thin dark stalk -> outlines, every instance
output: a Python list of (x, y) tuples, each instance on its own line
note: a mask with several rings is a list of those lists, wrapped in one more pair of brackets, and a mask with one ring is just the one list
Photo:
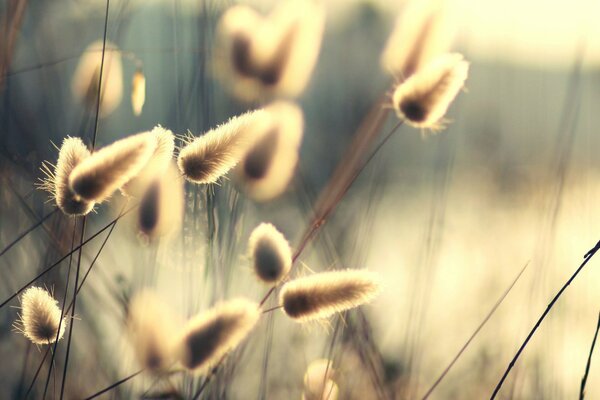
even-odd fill
[(462, 347), (456, 355), (425, 394), (421, 400), (426, 400), (445, 377), (453, 366), (458, 360), (473, 340), (478, 334), (495, 312), (507, 296), (509, 294), (530, 263), (528, 261), (509, 286), (500, 297), (486, 316)]
[(33, 379), (24, 397), (22, 398), (26, 399), (29, 395), (34, 386), (37, 379), (42, 368), (44, 364), (44, 362), (48, 355), (51, 347), (49, 345), (48, 347), (41, 362), (37, 369)]
[[(70, 276), (72, 264), (72, 253), (69, 259), (69, 264), (68, 271), (66, 275), (66, 282), (64, 292), (63, 300), (61, 308), (61, 313), (58, 327), (53, 348), (50, 366), (48, 373), (42, 398), (45, 400), (51, 376), (52, 368), (54, 361), (57, 347), (59, 339), (60, 332), (63, 322), (63, 318), (65, 314), (65, 306), (67, 298), (69, 285)], [(73, 228), (73, 234), (72, 236), (71, 251), (75, 245), (76, 229), (77, 225), (75, 221)]]
[(508, 375), (519, 357), (545, 318), (562, 294), (573, 281), (585, 266), (593, 257), (600, 248), (600, 240), (596, 245), (585, 254), (583, 262), (565, 284), (561, 288), (550, 302), (526, 338), (509, 364), (501, 379), (496, 386), (492, 394), (490, 399), (494, 399), (498, 393)]
[(600, 328), (600, 312), (598, 321), (593, 340), (591, 345), (590, 352), (588, 358), (584, 375), (581, 382), (580, 395), (578, 399), (583, 400), (585, 396), (585, 388), (590, 369), (593, 352)]
[(88, 243), (94, 239), (103, 232), (111, 227), (116, 224), (119, 219), (135, 209), (137, 206), (137, 204), (130, 208), (120, 216), (113, 220), (105, 226), (91, 236), (82, 243), (76, 247), (71, 251), (62, 257), (57, 261), (45, 269), (35, 277), (19, 289), (8, 298), (0, 304), (0, 308), (4, 307), (7, 304), (16, 297), (23, 291), (32, 284), (46, 274), (58, 266), (72, 254), (77, 251)]
[[(69, 331), (67, 339), (67, 345), (61, 386), (60, 395), (61, 400), (64, 398), (64, 393), (66, 382), (68, 370), (70, 352), (72, 340), (73, 329), (75, 320), (74, 318), (76, 305), (77, 291), (78, 284), (79, 278), (80, 268), (83, 249), (80, 247), (78, 255), (78, 259), (75, 277), (75, 288), (73, 291), (73, 298), (72, 302), (73, 306), (71, 310), (70, 317)], [(80, 244), (83, 243), (84, 239), (87, 219), (84, 215), (81, 229)]]
[(90, 400), (110, 391), (124, 383), (132, 379), (143, 372), (145, 370), (143, 369), (140, 370), (112, 384), (106, 388), (84, 399), (86, 400)]
[(44, 222), (58, 211), (58, 208), (55, 209), (41, 218), (40, 220), (20, 234), (0, 252), (0, 257), (4, 255), (11, 248), (24, 238), (30, 233), (43, 224)]

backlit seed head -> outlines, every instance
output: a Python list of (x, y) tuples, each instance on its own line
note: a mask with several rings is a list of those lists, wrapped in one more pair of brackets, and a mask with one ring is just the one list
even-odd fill
[[(90, 112), (94, 112), (96, 110), (98, 98), (98, 88), (102, 58), (103, 41), (96, 41), (89, 45), (81, 57), (73, 78), (71, 87), (74, 97), (85, 105)], [(104, 64), (102, 70), (102, 87), (99, 112), (102, 117), (106, 116), (113, 112), (121, 102), (123, 87), (123, 78), (121, 56), (120, 51), (116, 45), (106, 41), (104, 60)]]
[(224, 13), (218, 25), (215, 66), (215, 71), (240, 99), (250, 101), (273, 96), (295, 97), (303, 91), (307, 84), (317, 59), (322, 39), (325, 17), (323, 8), (313, 1), (283, 1), (267, 16), (263, 17), (247, 6), (233, 6)]
[(457, 53), (450, 53), (439, 57), (405, 81), (397, 86), (392, 96), (392, 104), (399, 117), (405, 119), (411, 126), (436, 130), (442, 127), (442, 120), (450, 105), (464, 84), (468, 74), (469, 64), (464, 60), (462, 55)]
[(191, 319), (184, 330), (180, 343), (179, 358), (184, 367), (200, 374), (207, 372), (213, 366), (226, 354), (239, 345), (256, 325), (260, 315), (258, 305), (245, 299), (234, 299), (218, 305), (214, 308)]
[(138, 116), (141, 115), (142, 109), (145, 102), (146, 88), (146, 80), (142, 70), (138, 69), (134, 74), (132, 82), (131, 102), (134, 115)]
[(233, 168), (241, 159), (251, 141), (252, 133), (256, 124), (261, 124), (263, 119), (267, 117), (265, 111), (258, 109), (232, 118), (226, 123), (197, 138), (190, 138), (178, 155), (178, 167), (185, 178), (195, 183), (204, 184), (214, 183)]
[(60, 149), (56, 166), (54, 167), (49, 163), (44, 163), (42, 167), (42, 171), (46, 176), (38, 186), (38, 187), (51, 193), (55, 200), (57, 205), (64, 214), (75, 216), (88, 214), (93, 208), (95, 202), (89, 202), (79, 198), (70, 190), (68, 183), (69, 177), (73, 169), (85, 159), (90, 156), (90, 152), (82, 141), (78, 138), (68, 137), (64, 139)]
[(101, 149), (87, 158), (74, 168), (69, 178), (69, 188), (80, 198), (89, 201), (101, 202), (109, 197), (112, 193), (138, 174), (148, 162), (156, 147), (156, 139), (147, 133), (141, 133), (117, 141), (112, 144)]
[(258, 201), (268, 201), (283, 193), (294, 174), (299, 156), (299, 152), (303, 131), (304, 122), (302, 110), (293, 103), (278, 101), (267, 106), (264, 110), (269, 116), (268, 122), (257, 128), (252, 136), (253, 140), (242, 160), (236, 168), (236, 181), (248, 196)]
[(128, 331), (139, 363), (150, 372), (157, 373), (164, 372), (175, 360), (175, 341), (177, 326), (176, 319), (170, 309), (151, 291), (142, 291), (134, 296), (129, 304), (127, 320)]
[(436, 57), (449, 51), (454, 35), (454, 26), (446, 9), (442, 7), (442, 2), (438, 0), (419, 0), (409, 2), (397, 20), (395, 27), (387, 42), (381, 58), (381, 64), (384, 70), (391, 73), (400, 80), (406, 79), (429, 63)]
[(249, 254), (252, 260), (254, 270), (259, 279), (267, 283), (276, 283), (286, 276), (291, 267), (292, 261), (292, 256), (289, 244), (285, 238), (272, 224), (266, 223), (262, 223), (253, 230), (248, 242)]
[(57, 338), (57, 331), (59, 341), (63, 336), (67, 321), (64, 317), (61, 324), (61, 311), (56, 300), (44, 289), (37, 287), (30, 287), (25, 291), (21, 297), (21, 309), (20, 318), (15, 325), (15, 328), (20, 331), (30, 340), (35, 344), (47, 344), (54, 343)]
[(284, 312), (292, 319), (301, 322), (326, 318), (336, 313), (357, 307), (372, 300), (380, 291), (379, 276), (367, 270), (340, 270), (314, 274), (310, 276), (299, 278), (286, 283), (281, 290), (280, 299)]

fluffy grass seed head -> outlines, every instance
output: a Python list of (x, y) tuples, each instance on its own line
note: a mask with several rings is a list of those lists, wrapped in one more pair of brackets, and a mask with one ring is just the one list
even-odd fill
[(310, 363), (304, 376), (304, 381), (303, 400), (335, 400), (338, 398), (339, 390), (337, 385), (334, 380), (335, 371), (332, 366), (332, 361), (325, 359), (319, 359)]
[[(30, 287), (25, 291), (21, 297), (21, 311), (19, 319), (15, 325), (16, 329), (22, 332), (32, 343), (40, 345), (54, 343), (57, 339), (57, 331), (59, 341), (63, 336), (67, 322), (66, 317), (61, 321), (61, 310), (58, 306), (58, 301), (54, 299), (48, 291), (42, 288), (36, 287)], [(60, 324), (60, 333), (58, 331)]]
[(201, 374), (209, 370), (226, 354), (239, 345), (255, 326), (260, 316), (260, 310), (256, 303), (244, 299), (238, 298), (220, 304), (215, 307), (192, 318), (188, 323), (181, 338), (180, 345), (179, 358), (183, 366), (188, 369)]
[(253, 141), (243, 158), (236, 168), (236, 181), (248, 196), (258, 201), (269, 201), (284, 192), (294, 174), (297, 165), (303, 132), (304, 122), (302, 110), (294, 103), (283, 101), (277, 101), (264, 108), (269, 117), (268, 122), (257, 128), (252, 136)]
[[(103, 41), (96, 41), (89, 45), (84, 52), (75, 71), (72, 81), (71, 87), (73, 95), (76, 99), (83, 103), (89, 111), (95, 111), (97, 105), (98, 87), (102, 58)], [(99, 112), (100, 117), (105, 117), (114, 111), (118, 106), (122, 99), (123, 87), (123, 77), (121, 56), (119, 48), (114, 43), (106, 42), (104, 61), (104, 65), (102, 69), (102, 87)]]
[(454, 25), (447, 9), (443, 7), (440, 0), (414, 0), (409, 2), (396, 21), (395, 27), (388, 40), (381, 57), (382, 68), (400, 80), (404, 80), (426, 65), (438, 55), (448, 52), (454, 37)]
[(242, 158), (250, 143), (254, 125), (261, 122), (267, 115), (263, 109), (257, 109), (232, 118), (227, 122), (197, 138), (190, 139), (180, 152), (178, 158), (178, 167), (185, 178), (192, 182), (202, 184), (214, 183), (221, 177), (229, 172)]
[(163, 175), (157, 177), (153, 182), (146, 186), (145, 192), (141, 198), (138, 210), (138, 227), (141, 234), (148, 239), (153, 239), (160, 236), (168, 236), (176, 231), (180, 228), (183, 216), (184, 206), (184, 193), (183, 180), (179, 175), (175, 166), (171, 165)]
[(42, 172), (46, 175), (39, 187), (44, 190), (50, 192), (60, 210), (65, 214), (75, 216), (88, 214), (93, 208), (95, 202), (89, 202), (79, 198), (70, 190), (68, 182), (69, 177), (73, 169), (85, 159), (90, 156), (90, 152), (80, 138), (68, 137), (64, 139), (60, 148), (57, 162), (54, 168), (48, 163), (44, 163), (42, 167)]
[(339, 270), (337, 271), (323, 272), (293, 280), (284, 284), (280, 294), (280, 302), (283, 307), (283, 311), (291, 318), (299, 322), (304, 322), (326, 318), (336, 313), (357, 307), (374, 299), (380, 291), (379, 277), (375, 273), (365, 270)]
[(264, 282), (271, 284), (279, 282), (282, 278), (286, 276), (290, 269), (292, 264), (292, 253), (288, 242), (283, 235), (271, 223), (261, 223), (252, 231), (248, 242), (249, 254), (252, 260), (254, 270), (259, 279)]
[(134, 115), (138, 116), (141, 115), (144, 103), (145, 103), (146, 87), (146, 81), (145, 76), (142, 70), (138, 68), (133, 76), (132, 83), (131, 102)]
[(160, 373), (165, 371), (175, 360), (177, 324), (172, 312), (152, 291), (145, 290), (134, 295), (129, 305), (127, 320), (128, 332), (138, 361), (144, 368), (153, 373)]
[(267, 16), (263, 17), (247, 6), (233, 6), (224, 13), (218, 25), (215, 65), (215, 72), (232, 90), (235, 95), (242, 100), (253, 101), (267, 97), (277, 96), (294, 97), (300, 94), (306, 87), (319, 54), (324, 29), (325, 15), (322, 7), (311, 1), (292, 0), (279, 3), (277, 7)]
[(138, 174), (148, 162), (156, 147), (156, 141), (154, 137), (145, 133), (141, 133), (117, 141), (97, 151), (74, 168), (69, 178), (69, 188), (80, 198), (89, 201), (101, 202), (109, 197), (112, 193)]
[(392, 94), (392, 104), (399, 117), (405, 119), (411, 125), (418, 128), (437, 130), (443, 127), (443, 118), (451, 103), (463, 86), (468, 75), (469, 63), (465, 61), (462, 55), (457, 53), (449, 53), (438, 57), (425, 67), (397, 86)]
[(126, 183), (121, 187), (121, 191), (126, 195), (138, 197), (144, 195), (147, 185), (159, 178), (161, 178), (168, 170), (172, 163), (175, 146), (175, 138), (173, 132), (158, 125), (150, 131), (143, 133), (155, 141), (155, 148), (150, 158), (139, 174)]

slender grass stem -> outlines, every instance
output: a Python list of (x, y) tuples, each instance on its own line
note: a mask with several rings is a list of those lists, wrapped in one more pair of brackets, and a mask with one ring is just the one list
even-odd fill
[(40, 220), (20, 234), (0, 252), (0, 257), (4, 255), (9, 250), (21, 240), (26, 237), (26, 236), (44, 223), (48, 219), (58, 211), (58, 208), (55, 209), (41, 218)]
[(600, 240), (596, 245), (585, 254), (583, 262), (561, 288), (547, 306), (547, 307), (538, 320), (514, 356), (494, 390), (490, 398), (490, 399), (494, 399), (497, 395), (507, 377), (521, 354), (539, 327), (554, 305), (567, 288), (573, 281), (589, 261), (590, 261), (600, 248)]
[(93, 399), (114, 389), (124, 383), (132, 379), (140, 374), (145, 370), (143, 369), (140, 370), (116, 382), (96, 393), (90, 396), (85, 398), (85, 400), (89, 400)]
[(511, 291), (530, 263), (528, 261), (525, 265), (494, 305), (483, 320), (464, 344), (455, 356), (442, 372), (433, 384), (428, 390), (423, 397), (422, 400), (426, 400), (445, 377), (451, 369), (481, 330), (486, 324)]
[(583, 400), (585, 396), (585, 388), (589, 374), (593, 352), (600, 328), (600, 312), (598, 321), (593, 340), (591, 346), (583, 378), (582, 377), (579, 399)]

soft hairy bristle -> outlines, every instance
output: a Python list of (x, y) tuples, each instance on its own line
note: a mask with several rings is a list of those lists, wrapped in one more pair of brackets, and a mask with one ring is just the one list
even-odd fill
[(435, 130), (440, 128), (442, 119), (451, 103), (463, 86), (468, 74), (469, 64), (463, 58), (462, 54), (450, 53), (439, 57), (398, 86), (393, 93), (392, 102), (399, 117), (405, 119), (411, 126)]
[(180, 227), (183, 215), (184, 201), (183, 179), (178, 174), (175, 166), (171, 165), (163, 175), (156, 178), (153, 182), (146, 186), (146, 190), (141, 199), (138, 211), (138, 226), (141, 233), (147, 238), (151, 239), (161, 236), (168, 235), (177, 231)]
[(255, 131), (252, 144), (242, 160), (236, 168), (236, 180), (248, 196), (258, 201), (269, 201), (284, 192), (294, 174), (299, 156), (299, 150), (303, 133), (304, 121), (302, 110), (294, 103), (283, 101), (278, 101), (267, 106), (263, 109), (270, 115), (270, 123), (266, 124)]
[(134, 74), (132, 82), (131, 102), (134, 115), (138, 116), (141, 114), (143, 106), (145, 102), (146, 86), (146, 80), (144, 75), (141, 70), (137, 70)]
[(56, 300), (44, 289), (37, 287), (30, 287), (25, 291), (21, 297), (21, 309), (20, 318), (16, 326), (23, 334), (35, 344), (47, 344), (54, 343), (57, 338), (57, 334), (60, 324), (60, 331), (58, 334), (59, 341), (62, 338), (67, 322), (65, 318), (61, 321), (61, 311)]
[(304, 376), (304, 385), (303, 398), (306, 400), (333, 400), (337, 399), (338, 393), (338, 388), (334, 381), (335, 370), (332, 365), (332, 361), (327, 359), (318, 359), (311, 362), (308, 367)]
[(311, 75), (319, 53), (323, 32), (325, 17), (323, 7), (311, 1), (293, 1), (280, 2), (269, 15), (263, 17), (247, 6), (238, 5), (230, 8), (223, 14), (217, 29), (217, 38), (215, 72), (233, 91), (242, 100), (251, 101), (266, 97), (279, 96), (294, 97), (300, 94), (306, 86)]
[(254, 110), (230, 119), (227, 123), (223, 124), (188, 143), (180, 152), (178, 158), (178, 165), (180, 170), (188, 180), (196, 183), (205, 184), (213, 183), (232, 169), (240, 160), (248, 146), (253, 129), (253, 125), (260, 122), (260, 120), (266, 117), (264, 110)]
[(121, 187), (121, 191), (125, 194), (131, 196), (140, 196), (146, 191), (146, 186), (157, 179), (160, 179), (166, 172), (172, 163), (175, 146), (175, 138), (173, 132), (158, 125), (150, 131), (143, 133), (155, 141), (155, 148), (150, 158), (138, 175), (133, 178)]
[(256, 324), (260, 315), (259, 308), (257, 304), (244, 299), (234, 299), (216, 306), (210, 310), (200, 314), (190, 320), (182, 336), (180, 346), (180, 360), (184, 367), (198, 373), (204, 373), (212, 367), (226, 354), (233, 349), (246, 337)]
[[(89, 45), (84, 52), (81, 58), (74, 74), (71, 87), (74, 97), (83, 103), (90, 112), (95, 112), (98, 100), (98, 87), (102, 58), (103, 41), (96, 41)], [(99, 112), (101, 116), (106, 116), (113, 112), (121, 102), (123, 87), (123, 81), (122, 64), (120, 51), (116, 45), (106, 41), (104, 60), (104, 64), (102, 70), (102, 87)]]
[(302, 322), (325, 318), (338, 312), (354, 308), (370, 301), (379, 293), (380, 289), (379, 279), (377, 275), (367, 270), (340, 270), (335, 271), (319, 273), (306, 277), (299, 278), (284, 284), (280, 294), (280, 301), (286, 314), (292, 319)]
[(138, 174), (148, 162), (156, 147), (156, 139), (147, 133), (141, 133), (117, 141), (110, 145), (105, 147), (94, 153), (74, 168), (69, 178), (69, 186), (74, 193), (81, 198), (90, 201), (100, 202), (109, 197), (112, 193)]
[(387, 42), (381, 58), (381, 65), (388, 72), (401, 79), (405, 79), (420, 69), (437, 56), (448, 51), (454, 36), (454, 30), (448, 15), (442, 7), (442, 2), (438, 0), (420, 0), (409, 2), (397, 20), (395, 27)]
[(93, 209), (94, 203), (83, 200), (76, 197), (69, 187), (68, 180), (70, 175), (74, 168), (84, 160), (90, 156), (90, 152), (82, 141), (78, 138), (68, 137), (64, 139), (59, 152), (58, 159), (53, 171), (50, 168), (46, 163), (41, 170), (46, 174), (46, 178), (40, 186), (41, 188), (50, 192), (53, 196), (58, 206), (65, 214), (74, 216), (87, 214)]
[(267, 283), (276, 283), (286, 276), (290, 269), (292, 264), (292, 255), (289, 243), (282, 234), (272, 224), (266, 223), (261, 223), (252, 232), (248, 241), (249, 253), (252, 260), (254, 270), (259, 279)]
[(136, 294), (129, 304), (127, 322), (128, 329), (138, 362), (146, 369), (154, 373), (164, 372), (175, 360), (175, 338), (177, 326), (171, 310), (152, 292), (147, 290)]

